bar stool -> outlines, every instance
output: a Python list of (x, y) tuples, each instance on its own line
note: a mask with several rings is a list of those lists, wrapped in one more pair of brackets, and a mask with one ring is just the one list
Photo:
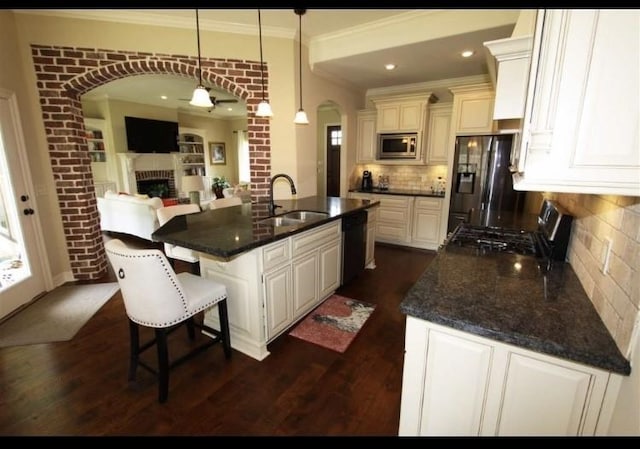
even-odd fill
[[(106, 254), (115, 273), (120, 287), (129, 322), (130, 334), (130, 356), (129, 381), (135, 381), (138, 365), (157, 375), (159, 384), (158, 402), (165, 403), (168, 397), (169, 371), (204, 350), (218, 343), (222, 343), (226, 359), (231, 358), (231, 350), (227, 306), (227, 293), (226, 286), (216, 281), (198, 276), (191, 273), (175, 273), (164, 254), (159, 249), (134, 249), (127, 247), (120, 239), (113, 239), (105, 243)], [(167, 342), (167, 336), (183, 324), (186, 325), (189, 339), (195, 341), (195, 328), (205, 331), (211, 336), (206, 342), (191, 349), (184, 355), (170, 363)], [(214, 306), (218, 307), (220, 330), (196, 322), (193, 316)], [(140, 353), (156, 345), (158, 362), (157, 367), (153, 367), (140, 360)], [(154, 328), (156, 337), (140, 345), (139, 326)]]

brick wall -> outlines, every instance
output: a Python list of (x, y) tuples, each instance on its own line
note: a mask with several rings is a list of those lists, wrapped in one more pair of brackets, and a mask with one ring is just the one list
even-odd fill
[[(106, 273), (107, 261), (103, 246), (87, 141), (85, 135), (80, 96), (94, 88), (123, 77), (145, 74), (165, 74), (187, 76), (197, 80), (197, 57), (191, 56), (89, 48), (31, 45), (32, 54), (52, 170), (73, 274), (77, 280), (98, 279)], [(253, 112), (261, 99), (261, 75), (259, 62), (231, 59), (202, 58), (202, 79), (205, 84), (224, 89), (245, 101), (250, 112), (248, 118), (252, 199), (268, 196), (270, 171), (270, 131), (268, 119), (255, 117)], [(265, 83), (268, 83), (268, 69), (265, 64)]]

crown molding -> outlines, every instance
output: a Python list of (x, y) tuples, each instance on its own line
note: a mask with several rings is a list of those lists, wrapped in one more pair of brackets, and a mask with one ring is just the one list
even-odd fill
[[(153, 12), (141, 10), (95, 9), (14, 9), (13, 12), (19, 14), (28, 14), (86, 20), (92, 20), (143, 25), (190, 29), (195, 28), (195, 19), (170, 14), (171, 10), (157, 10)], [(252, 35), (258, 35), (258, 26), (227, 22), (199, 18), (200, 30), (237, 34)], [(296, 36), (296, 30), (262, 25), (262, 32), (263, 36), (292, 39)]]
[(366, 97), (374, 97), (395, 94), (406, 94), (423, 92), (446, 88), (446, 89), (455, 88), (459, 86), (475, 85), (489, 82), (489, 77), (486, 75), (475, 75), (465, 77), (444, 79), (433, 81), (424, 82), (369, 89), (366, 92)]

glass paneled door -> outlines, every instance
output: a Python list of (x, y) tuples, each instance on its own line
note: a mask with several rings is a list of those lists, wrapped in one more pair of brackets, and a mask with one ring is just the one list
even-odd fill
[(38, 248), (42, 248), (42, 235), (35, 216), (35, 206), (26, 156), (26, 151), (15, 94), (0, 88), (0, 319), (30, 301), (45, 290), (45, 284), (43, 276), (43, 264), (46, 264), (46, 257), (37, 257)]

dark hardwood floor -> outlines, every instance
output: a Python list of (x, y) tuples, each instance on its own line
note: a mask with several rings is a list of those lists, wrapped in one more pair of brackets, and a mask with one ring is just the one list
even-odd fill
[[(231, 360), (226, 360), (219, 344), (171, 371), (168, 403), (157, 403), (157, 386), (155, 377), (139, 368), (137, 382), (130, 385), (127, 380), (129, 341), (128, 326), (121, 295), (117, 294), (98, 311), (71, 341), (0, 349), (0, 436), (45, 435), (85, 436), (152, 435), (304, 436), (396, 436), (398, 431), (403, 358), (405, 316), (399, 311), (399, 304), (406, 292), (434, 257), (435, 252), (383, 245), (376, 245), (376, 270), (368, 270), (336, 293), (377, 304), (376, 310), (344, 354), (337, 353), (283, 334), (268, 347), (272, 355), (260, 362), (234, 350)], [(186, 338), (186, 331), (172, 334), (171, 355)], [(142, 240), (125, 240), (130, 244), (145, 246)], [(187, 271), (189, 266), (177, 264), (176, 271)], [(111, 271), (103, 281), (116, 281)]]

